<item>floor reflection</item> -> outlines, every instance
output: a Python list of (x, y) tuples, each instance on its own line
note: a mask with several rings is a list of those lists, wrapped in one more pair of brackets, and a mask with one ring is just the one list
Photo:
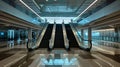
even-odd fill
[(42, 57), (40, 58), (40, 62), (41, 64), (39, 65), (76, 65), (78, 62), (77, 58), (74, 57), (70, 59), (68, 57), (57, 59), (54, 57), (50, 55), (48, 56), (50, 57)]
[[(57, 50), (57, 51), (53, 51), (49, 54), (40, 54), (38, 60), (39, 58), (39, 62), (38, 65), (39, 63), (38, 67), (43, 67), (41, 66), (45, 67), (49, 67), (50, 65), (50, 67), (59, 66), (61, 67), (66, 66), (74, 67), (78, 67), (79, 63), (78, 59), (76, 58), (78, 57), (73, 54), (67, 54), (66, 51), (62, 51), (60, 50), (61, 51)], [(56, 54), (56, 52), (57, 52), (57, 53)], [(65, 55), (65, 53), (66, 53), (66, 54)]]

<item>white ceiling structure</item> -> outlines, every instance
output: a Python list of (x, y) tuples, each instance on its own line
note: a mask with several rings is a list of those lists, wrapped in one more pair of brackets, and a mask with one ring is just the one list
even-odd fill
[[(78, 20), (80, 20), (80, 18), (85, 18), (85, 17), (90, 15), (90, 14), (95, 12), (95, 9), (96, 11), (99, 6), (100, 6), (100, 7), (105, 4), (109, 1), (114, 1), (112, 0), (8, 0), (14, 2), (15, 6), (17, 9), (21, 9), (21, 11), (23, 11), (27, 14), (35, 18), (39, 18), (38, 17), (41, 19), (45, 18), (49, 20), (50, 23), (53, 23), (54, 20), (56, 20), (56, 22), (59, 21), (58, 23), (62, 23), (63, 20), (67, 23), (72, 19), (76, 17), (78, 17)], [(96, 3), (92, 4), (94, 2)], [(91, 4), (93, 5), (91, 6), (90, 6)], [(83, 13), (82, 14), (82, 15), (79, 14)]]

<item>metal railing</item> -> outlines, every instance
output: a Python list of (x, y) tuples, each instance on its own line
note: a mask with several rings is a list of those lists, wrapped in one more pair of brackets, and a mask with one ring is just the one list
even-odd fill
[(38, 37), (37, 42), (36, 40), (36, 45), (37, 47), (41, 45), (40, 44), (46, 31), (48, 26), (48, 24), (43, 28), (42, 32)]
[(49, 48), (52, 49), (54, 45), (55, 37), (56, 27), (56, 23), (54, 23), (54, 24), (51, 37), (49, 41)]
[(82, 36), (77, 33), (78, 38), (80, 42), (82, 48), (83, 48), (90, 51), (92, 47), (92, 40), (87, 40), (82, 37)]
[(64, 23), (62, 23), (63, 34), (65, 47), (67, 49), (69, 49), (69, 42), (66, 31)]
[(88, 51), (90, 51), (92, 47), (92, 41), (90, 40), (86, 40), (83, 38), (78, 34), (76, 29), (70, 24), (72, 30), (76, 40), (77, 40), (77, 42), (81, 50), (82, 49)]
[(35, 49), (39, 47), (44, 35), (46, 30), (48, 26), (48, 24), (46, 24), (46, 25), (43, 29), (41, 34), (39, 33), (38, 37), (35, 39), (28, 39), (27, 44), (26, 46), (28, 51), (34, 50)]

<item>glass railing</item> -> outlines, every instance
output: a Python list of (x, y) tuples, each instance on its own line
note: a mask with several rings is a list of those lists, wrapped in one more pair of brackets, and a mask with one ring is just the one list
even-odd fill
[(82, 48), (88, 51), (90, 51), (92, 47), (92, 41), (91, 40), (87, 40), (82, 37), (78, 32), (77, 34), (78, 38), (80, 42)]
[(74, 29), (76, 32), (77, 38), (79, 41), (81, 49), (88, 51), (90, 51), (92, 47), (92, 41), (91, 40), (87, 40), (89, 39), (87, 38), (84, 39), (78, 32), (78, 31), (74, 25), (73, 24)]
[(92, 43), (94, 43), (95, 46), (99, 45), (102, 46), (110, 47), (118, 49), (120, 49), (120, 44), (119, 46), (120, 43), (116, 42), (107, 41), (101, 40), (93, 40)]
[(34, 49), (36, 44), (36, 40), (34, 39), (30, 39), (32, 40), (28, 39), (27, 46), (26, 44), (28, 51), (30, 51)]
[[(29, 52), (30, 51), (33, 50), (39, 47), (39, 44), (40, 44), (42, 36), (43, 37), (43, 34), (44, 34), (48, 24), (45, 24), (44, 27), (42, 28), (42, 30), (41, 30), (42, 32), (39, 32), (39, 34), (37, 38), (34, 37), (32, 39), (28, 39), (26, 46)], [(44, 31), (44, 32), (43, 32)]]

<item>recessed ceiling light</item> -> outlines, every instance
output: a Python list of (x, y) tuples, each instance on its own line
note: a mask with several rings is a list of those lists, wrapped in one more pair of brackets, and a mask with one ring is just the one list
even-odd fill
[(49, 0), (45, 0), (47, 1)]

